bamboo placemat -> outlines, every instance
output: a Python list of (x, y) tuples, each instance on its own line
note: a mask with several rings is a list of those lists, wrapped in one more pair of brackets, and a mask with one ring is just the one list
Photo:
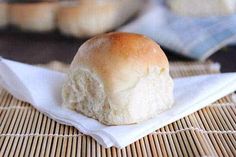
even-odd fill
[[(232, 98), (232, 94), (225, 97), (219, 100), (205, 108), (164, 127), (132, 144), (122, 149), (111, 148), (105, 149), (89, 136), (84, 135), (78, 130), (73, 127), (60, 124), (49, 118), (36, 110), (30, 104), (18, 100), (14, 98), (4, 90), (0, 88), (0, 156), (57, 156), (77, 156), (108, 157), (112, 156), (123, 157), (150, 156), (231, 156), (236, 156), (236, 112), (235, 103)], [(193, 62), (173, 62), (170, 71), (174, 78), (178, 77), (214, 73), (218, 73), (217, 65), (209, 62), (205, 63)], [(64, 70), (68, 67), (57, 62), (46, 65), (55, 69)]]

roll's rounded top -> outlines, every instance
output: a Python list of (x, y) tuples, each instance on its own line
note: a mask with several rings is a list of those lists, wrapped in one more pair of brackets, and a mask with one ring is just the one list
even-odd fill
[[(103, 80), (105, 88), (110, 91), (121, 91), (126, 89), (134, 85), (141, 78), (149, 74), (150, 70), (157, 67), (161, 71), (165, 70), (169, 72), (169, 64), (167, 59), (164, 53), (161, 49), (160, 46), (150, 39), (142, 35), (135, 34), (129, 33), (121, 33), (117, 32), (115, 33), (110, 33), (97, 36), (85, 42), (79, 49), (75, 57), (72, 62), (71, 67), (71, 71), (76, 70), (76, 68), (82, 66), (88, 69), (102, 80)], [(116, 88), (116, 90), (113, 89)]]
[(167, 59), (164, 53), (161, 49), (159, 45), (152, 40), (142, 35), (131, 33), (116, 32), (114, 33), (110, 33), (97, 36), (85, 42), (79, 49), (71, 65), (74, 66), (80, 61), (84, 63), (89, 62), (93, 64), (104, 64), (107, 62), (111, 62), (112, 64), (119, 63), (125, 64), (134, 62), (140, 64), (142, 64), (146, 66), (151, 65), (156, 65), (162, 68), (168, 68), (169, 64)]

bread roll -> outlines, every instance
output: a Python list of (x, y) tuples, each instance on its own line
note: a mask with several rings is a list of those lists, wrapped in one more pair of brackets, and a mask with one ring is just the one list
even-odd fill
[(0, 2), (0, 28), (1, 28), (5, 27), (8, 23), (8, 7), (7, 3)]
[(97, 36), (84, 43), (79, 49), (71, 64), (68, 74), (68, 78), (64, 85), (62, 90), (63, 106), (73, 109), (89, 117), (96, 119), (105, 124), (110, 125), (120, 125), (137, 123), (149, 119), (170, 108), (173, 103), (173, 82), (169, 74), (169, 64), (166, 56), (159, 46), (155, 42), (144, 36), (136, 34), (126, 33), (109, 33), (103, 35)]
[(57, 22), (59, 30), (63, 33), (67, 35), (71, 35), (77, 37), (88, 37), (106, 32), (115, 28), (125, 22), (129, 18), (135, 14), (139, 9), (142, 3), (142, 0), (99, 0), (101, 1), (93, 0), (83, 0), (79, 2), (65, 2), (60, 4), (60, 8), (58, 11)]
[(19, 3), (11, 4), (10, 7), (10, 24), (14, 25), (18, 27), (23, 30), (38, 32), (50, 31), (54, 29), (55, 27), (55, 22), (57, 7), (57, 3), (49, 2), (40, 2), (36, 3)]
[(178, 14), (188, 16), (214, 16), (225, 15), (233, 13), (236, 11), (236, 0), (168, 0), (166, 1), (170, 8), (172, 10)]

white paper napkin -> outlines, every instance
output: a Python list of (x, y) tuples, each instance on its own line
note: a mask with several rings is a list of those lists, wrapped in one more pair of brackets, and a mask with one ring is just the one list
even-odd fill
[(60, 123), (71, 125), (77, 128), (82, 132), (91, 136), (99, 143), (106, 147), (114, 146), (120, 148), (124, 147), (152, 132), (161, 127), (177, 120), (202, 108), (222, 97), (236, 90), (236, 73), (220, 74), (208, 75), (175, 79), (174, 81), (175, 85), (174, 91), (175, 99), (175, 104), (171, 109), (159, 115), (155, 118), (146, 121), (139, 124), (120, 126), (107, 126), (102, 124), (96, 120), (89, 118), (71, 110), (61, 107), (62, 100), (61, 99), (61, 88), (66, 76), (64, 73), (62, 73), (46, 69), (12, 61), (4, 59), (0, 59), (0, 85), (8, 91), (14, 96), (19, 99), (30, 103), (41, 112)]

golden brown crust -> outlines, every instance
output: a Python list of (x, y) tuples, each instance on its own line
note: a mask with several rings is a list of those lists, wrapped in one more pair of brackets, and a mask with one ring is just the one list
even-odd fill
[(164, 53), (161, 49), (159, 45), (150, 39), (145, 36), (137, 34), (131, 33), (127, 33), (118, 32), (114, 33), (109, 33), (97, 36), (89, 40), (82, 45), (78, 51), (73, 61), (72, 66), (77, 64), (78, 62), (82, 60), (90, 62), (89, 64), (91, 64), (96, 67), (100, 65), (107, 64), (104, 62), (110, 62), (110, 64), (115, 64), (120, 61), (124, 62), (132, 60), (138, 62), (142, 62), (143, 66), (156, 65), (162, 68), (168, 68), (169, 64), (167, 59)]
[(104, 79), (104, 85), (107, 90), (114, 90), (113, 87), (119, 87), (121, 90), (127, 88), (137, 81), (137, 79), (143, 76), (148, 73), (150, 67), (158, 66), (161, 69), (165, 69), (169, 70), (169, 64), (167, 59), (164, 53), (161, 49), (160, 46), (150, 39), (142, 35), (135, 34), (129, 33), (119, 33), (115, 32), (97, 36), (89, 40), (82, 45), (79, 49), (71, 64), (71, 68), (74, 69), (79, 65), (87, 66), (88, 68), (93, 70), (103, 81)]

